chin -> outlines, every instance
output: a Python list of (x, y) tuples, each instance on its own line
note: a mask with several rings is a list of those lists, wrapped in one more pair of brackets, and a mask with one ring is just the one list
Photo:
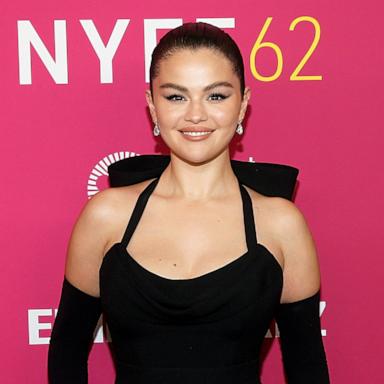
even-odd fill
[(202, 165), (209, 162), (213, 160), (222, 154), (226, 150), (228, 150), (228, 147), (227, 147), (218, 152), (216, 150), (215, 152), (211, 151), (209, 153), (205, 151), (196, 151), (194, 154), (191, 150), (187, 153), (183, 152), (184, 151), (171, 150), (171, 155), (175, 156), (185, 162), (191, 165)]

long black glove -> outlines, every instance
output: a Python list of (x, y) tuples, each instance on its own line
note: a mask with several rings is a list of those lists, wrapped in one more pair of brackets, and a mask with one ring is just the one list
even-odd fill
[(89, 352), (92, 345), (95, 328), (101, 313), (101, 308), (100, 299), (87, 294), (75, 287), (64, 277), (59, 307), (52, 331), (48, 354), (48, 376), (50, 384), (84, 384), (88, 383), (88, 374), (87, 365)]
[(280, 342), (283, 360), (284, 369), (288, 380), (288, 384), (329, 384), (330, 382), (326, 357), (322, 339), (319, 311), (320, 295), (319, 291), (311, 297), (291, 303), (279, 304), (275, 318), (280, 332)]

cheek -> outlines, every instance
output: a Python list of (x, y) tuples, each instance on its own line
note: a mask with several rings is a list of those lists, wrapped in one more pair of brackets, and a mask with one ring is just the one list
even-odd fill
[(178, 118), (184, 114), (184, 109), (181, 105), (177, 105), (167, 102), (162, 101), (158, 103), (157, 104), (156, 108), (159, 119), (163, 120), (164, 121), (171, 121)]
[(223, 125), (231, 125), (235, 122), (236, 122), (238, 118), (238, 114), (239, 110), (238, 110), (237, 106), (229, 104), (227, 104), (227, 105), (214, 108), (211, 109), (211, 113), (210, 114), (215, 120), (219, 122)]

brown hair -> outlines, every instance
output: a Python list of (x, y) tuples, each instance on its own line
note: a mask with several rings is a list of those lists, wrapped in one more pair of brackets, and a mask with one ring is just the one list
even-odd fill
[(162, 37), (152, 53), (152, 59), (150, 69), (150, 89), (152, 93), (152, 81), (158, 75), (159, 69), (159, 64), (161, 60), (171, 55), (179, 49), (190, 49), (207, 48), (215, 50), (221, 53), (232, 63), (233, 69), (240, 81), (240, 85), (241, 95), (243, 95), (245, 87), (244, 72), (244, 65), (242, 56), (239, 48), (231, 36), (219, 28), (210, 24), (202, 22), (189, 22), (171, 30)]

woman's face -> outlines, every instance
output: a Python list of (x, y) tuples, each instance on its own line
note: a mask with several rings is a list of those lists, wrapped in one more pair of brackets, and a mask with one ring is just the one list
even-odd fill
[(207, 161), (227, 150), (238, 123), (243, 120), (250, 94), (248, 86), (244, 92), (244, 98), (242, 98), (239, 79), (233, 70), (231, 62), (222, 54), (214, 50), (206, 48), (200, 48), (196, 50), (181, 49), (159, 62), (159, 73), (152, 81), (153, 95), (148, 89), (146, 96), (153, 122), (158, 124), (162, 138), (171, 151), (180, 157), (191, 162), (200, 162)]

